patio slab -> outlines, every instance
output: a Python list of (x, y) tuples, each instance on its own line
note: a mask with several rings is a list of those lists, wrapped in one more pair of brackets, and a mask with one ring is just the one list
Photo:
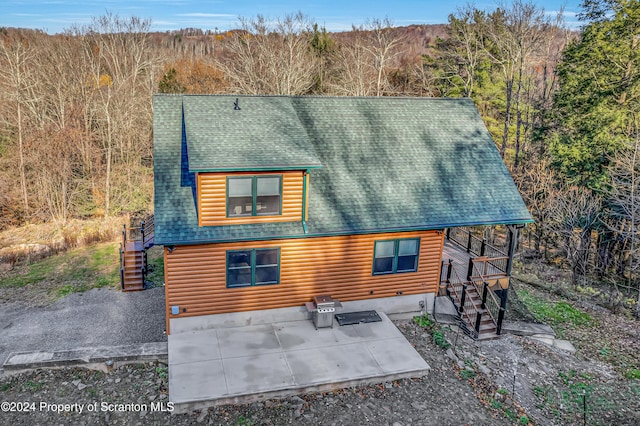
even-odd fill
[(170, 335), (168, 340), (169, 354), (169, 396), (177, 412), (186, 412), (220, 404), (246, 402), (307, 392), (326, 390), (368, 383), (383, 382), (400, 378), (425, 376), (430, 368), (385, 314), (379, 313), (383, 322), (342, 326), (334, 322), (334, 328), (315, 329), (310, 320), (195, 331)]

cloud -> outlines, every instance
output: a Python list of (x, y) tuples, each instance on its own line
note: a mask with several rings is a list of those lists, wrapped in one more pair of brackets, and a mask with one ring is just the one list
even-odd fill
[[(562, 13), (562, 14), (565, 18), (568, 17), (576, 17), (578, 13), (576, 12), (564, 10)], [(548, 15), (556, 16), (556, 15), (561, 12), (558, 10), (548, 10), (550, 11), (545, 11), (545, 14)]]
[(182, 14), (177, 14), (174, 16), (187, 17), (195, 17), (216, 18), (226, 18), (231, 17), (235, 19), (236, 15), (230, 14), (226, 14), (204, 13), (184, 13)]

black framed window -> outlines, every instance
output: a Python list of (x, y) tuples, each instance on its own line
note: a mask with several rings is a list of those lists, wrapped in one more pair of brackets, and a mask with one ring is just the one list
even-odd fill
[(282, 175), (269, 175), (267, 176), (257, 176), (227, 177), (227, 217), (257, 216), (262, 215), (281, 215), (282, 183)]
[(419, 239), (396, 239), (392, 240), (376, 241), (374, 248), (373, 275), (409, 272), (417, 272), (419, 248)]
[(227, 288), (240, 287), (257, 285), (278, 284), (279, 280), (280, 253), (278, 248), (273, 249), (255, 249), (227, 251)]

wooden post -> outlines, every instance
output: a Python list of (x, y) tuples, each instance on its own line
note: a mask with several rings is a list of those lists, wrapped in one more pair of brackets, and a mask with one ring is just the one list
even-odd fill
[(450, 259), (449, 258), (447, 273), (446, 278), (448, 283), (449, 282), (450, 282), (451, 277), (452, 273), (452, 268), (453, 268), (452, 264), (452, 260)]
[(470, 230), (469, 229), (468, 234), (467, 248), (466, 250), (468, 254), (471, 250), (472, 240), (472, 234)]
[(473, 274), (473, 269), (474, 265), (473, 258), (470, 258), (469, 261), (468, 265), (467, 278), (468, 281), (471, 281)]
[(506, 306), (508, 294), (508, 289), (505, 289), (501, 291), (501, 304), (498, 317), (496, 334), (499, 335), (501, 334), (502, 322), (503, 324), (504, 317), (506, 310)]
[(477, 313), (475, 327), (476, 332), (479, 334), (480, 330), (480, 327), (482, 319), (483, 309), (481, 309), (477, 311)]
[(467, 285), (468, 284), (464, 283), (462, 289), (462, 294), (460, 303), (459, 312), (461, 315), (464, 311), (464, 307), (466, 299), (466, 293)]
[(484, 256), (485, 255), (486, 245), (486, 239), (484, 238), (483, 237), (481, 245), (480, 256)]
[(485, 309), (486, 305), (486, 301), (488, 294), (489, 289), (488, 291), (489, 286), (487, 282), (485, 280), (483, 283), (483, 290), (481, 306), (482, 309)]
[(518, 227), (515, 225), (506, 225), (509, 232), (509, 249), (507, 263), (506, 271), (505, 272), (507, 276), (510, 276), (511, 274), (513, 259), (515, 252), (517, 241), (518, 231)]
[(125, 282), (124, 284), (124, 250), (122, 244), (120, 246), (120, 273), (121, 283), (121, 287), (124, 291)]

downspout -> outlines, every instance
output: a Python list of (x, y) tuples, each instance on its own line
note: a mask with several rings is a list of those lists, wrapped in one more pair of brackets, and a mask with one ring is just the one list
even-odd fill
[(306, 215), (307, 193), (307, 177), (309, 172), (308, 168), (303, 174), (303, 184), (302, 203), (302, 207), (301, 218), (303, 230), (304, 234), (308, 234), (308, 230), (306, 220)]

